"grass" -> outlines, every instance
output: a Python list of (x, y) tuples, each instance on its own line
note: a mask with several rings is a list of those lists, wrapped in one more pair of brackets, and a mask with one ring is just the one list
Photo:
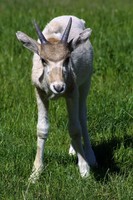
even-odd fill
[[(133, 121), (133, 38), (133, 2), (130, 0), (107, 0), (109, 1), (99, 0), (92, 1), (82, 0), (72, 1), (68, 0), (62, 1), (28, 0), (24, 1), (14, 0), (1, 0), (0, 7), (0, 102), (0, 200), (19, 200), (23, 199), (30, 200), (84, 200), (131, 200), (133, 197), (132, 179), (133, 171), (133, 153), (132, 149)], [(55, 16), (69, 14), (75, 15), (86, 20), (87, 26), (92, 28), (93, 32), (91, 39), (95, 51), (94, 70), (91, 91), (88, 100), (88, 127), (93, 147), (99, 164), (99, 168), (90, 172), (90, 177), (86, 179), (81, 179), (76, 166), (76, 159), (68, 156), (69, 138), (67, 128), (67, 117), (63, 99), (56, 102), (51, 102), (50, 118), (51, 126), (49, 138), (46, 145), (45, 156), (45, 167), (43, 173), (38, 182), (34, 185), (28, 185), (28, 178), (30, 174), (36, 151), (36, 128), (37, 112), (34, 91), (30, 78), (32, 62), (32, 53), (22, 47), (16, 38), (15, 33), (18, 30), (25, 32), (36, 39), (36, 34), (31, 20), (36, 19), (42, 27), (51, 19)]]

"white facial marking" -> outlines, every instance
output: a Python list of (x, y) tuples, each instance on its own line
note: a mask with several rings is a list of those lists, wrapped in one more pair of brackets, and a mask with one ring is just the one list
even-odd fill
[(47, 65), (48, 70), (49, 74), (54, 68), (62, 68), (63, 64), (63, 60), (56, 62), (49, 61), (49, 65)]
[(50, 89), (53, 92), (51, 93), (58, 94), (63, 94), (66, 90), (66, 86), (65, 79), (64, 79), (66, 71), (64, 66), (63, 65), (63, 61), (65, 60), (61, 60), (57, 62), (48, 61), (48, 64), (46, 68), (45, 69), (46, 71), (45, 72), (47, 75), (49, 85)]
[(53, 81), (50, 85), (50, 88), (53, 93), (56, 94), (61, 94), (65, 92), (66, 88), (66, 84), (65, 83), (60, 81), (61, 82), (57, 81), (59, 82), (56, 81), (54, 83)]

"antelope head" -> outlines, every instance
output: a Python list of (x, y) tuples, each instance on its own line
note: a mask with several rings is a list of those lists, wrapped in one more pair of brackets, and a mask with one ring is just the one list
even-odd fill
[(44, 36), (36, 22), (34, 22), (34, 25), (40, 41), (40, 43), (31, 38), (24, 33), (19, 31), (16, 34), (17, 38), (22, 42), (25, 47), (32, 51), (40, 56), (40, 61), (42, 62), (43, 68), (43, 72), (50, 90), (51, 90), (52, 93), (57, 94), (63, 94), (66, 90), (66, 80), (68, 75), (69, 69), (69, 65), (68, 67), (71, 50), (71, 44), (67, 42), (69, 35), (69, 34), (71, 27), (72, 22), (72, 18), (70, 18), (65, 30), (60, 41), (53, 38), (50, 38), (48, 41)]

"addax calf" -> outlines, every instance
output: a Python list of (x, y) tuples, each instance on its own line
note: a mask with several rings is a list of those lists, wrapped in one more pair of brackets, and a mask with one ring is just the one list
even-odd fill
[[(48, 23), (42, 32), (37, 24), (35, 23), (35, 28), (40, 40), (36, 41), (28, 36), (24, 33), (19, 31), (16, 34), (18, 39), (22, 42), (25, 47), (34, 52), (32, 74), (32, 81), (35, 86), (38, 109), (37, 138), (37, 151), (34, 163), (33, 171), (30, 177), (32, 181), (36, 180), (41, 172), (43, 167), (43, 154), (45, 144), (48, 134), (49, 125), (48, 118), (49, 99), (56, 99), (61, 96), (65, 98), (68, 112), (69, 122), (69, 132), (71, 139), (71, 143), (69, 153), (72, 154), (77, 153), (79, 170), (82, 177), (88, 176), (89, 172), (89, 166), (97, 165), (95, 156), (91, 146), (87, 128), (87, 119), (86, 100), (90, 86), (91, 77), (93, 65), (93, 49), (89, 39), (91, 32), (91, 28), (85, 28), (85, 23), (84, 21), (73, 16), (61, 16), (54, 19)], [(82, 138), (84, 144), (84, 148), (83, 150)]]

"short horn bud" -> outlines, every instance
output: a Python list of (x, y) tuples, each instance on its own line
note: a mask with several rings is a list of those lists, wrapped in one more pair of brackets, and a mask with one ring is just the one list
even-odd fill
[(62, 36), (61, 40), (63, 43), (67, 43), (67, 42), (69, 35), (72, 23), (72, 17), (70, 17), (69, 21), (65, 30)]
[(48, 42), (41, 31), (40, 28), (36, 22), (34, 20), (34, 25), (39, 38), (41, 43), (44, 44), (48, 43)]

